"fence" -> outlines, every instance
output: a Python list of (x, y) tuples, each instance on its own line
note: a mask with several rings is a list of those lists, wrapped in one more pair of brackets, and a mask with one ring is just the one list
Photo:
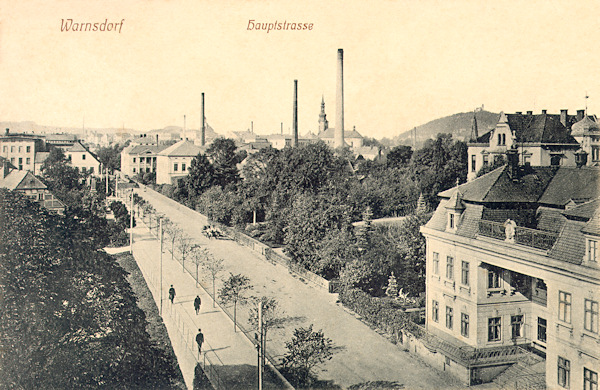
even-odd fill
[[(546, 250), (551, 249), (559, 235), (556, 233), (516, 226), (515, 232), (514, 241), (519, 244), (539, 249)], [(478, 230), (481, 235), (497, 239), (504, 240), (506, 236), (504, 226), (502, 223), (490, 221), (480, 221)]]

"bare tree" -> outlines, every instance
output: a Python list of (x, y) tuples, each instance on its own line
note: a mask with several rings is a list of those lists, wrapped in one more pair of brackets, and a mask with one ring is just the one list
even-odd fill
[(179, 238), (177, 244), (178, 249), (181, 255), (182, 262), (183, 272), (185, 272), (185, 261), (187, 257), (190, 253), (192, 249), (193, 243), (192, 238), (182, 233)]
[(213, 307), (215, 307), (215, 302), (216, 298), (215, 291), (215, 282), (218, 275), (224, 268), (223, 263), (223, 259), (213, 257), (207, 250), (207, 256), (204, 263), (204, 267), (210, 272), (212, 278), (213, 294), (212, 293), (213, 301)]
[(175, 245), (178, 241), (179, 238), (182, 234), (182, 230), (179, 228), (173, 223), (169, 221), (169, 222), (165, 228), (165, 230), (167, 233), (169, 237), (171, 244), (171, 248), (172, 260), (174, 260), (174, 255)]
[(193, 245), (191, 249), (191, 258), (196, 267), (196, 287), (198, 287), (199, 271), (199, 266), (204, 263), (208, 255), (208, 249), (204, 248), (199, 245)]

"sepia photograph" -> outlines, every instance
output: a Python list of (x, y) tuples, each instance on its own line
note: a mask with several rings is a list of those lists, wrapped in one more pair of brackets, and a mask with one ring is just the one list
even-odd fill
[(222, 390), (271, 389), (426, 390), (449, 389), (502, 390), (598, 390), (600, 271), (600, 2), (593, 0), (346, 0), (102, 0), (0, 0), (0, 389), (125, 389)]

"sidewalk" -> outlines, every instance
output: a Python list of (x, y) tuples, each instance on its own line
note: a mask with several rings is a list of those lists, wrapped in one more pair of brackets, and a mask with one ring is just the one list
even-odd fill
[[(233, 324), (229, 317), (217, 307), (213, 308), (212, 298), (200, 287), (196, 287), (195, 281), (187, 272), (183, 273), (181, 265), (177, 260), (171, 260), (171, 254), (164, 251), (162, 265), (162, 315), (188, 389), (193, 389), (194, 375), (197, 363), (201, 366), (216, 389), (245, 389), (257, 387), (257, 353), (253, 345), (242, 333), (233, 331)], [(159, 242), (139, 220), (138, 227), (133, 229), (134, 237), (133, 254), (159, 307), (161, 306)], [(195, 338), (198, 328), (202, 328), (205, 339), (202, 356), (198, 356)], [(263, 388), (283, 388), (278, 380), (267, 375)], [(197, 294), (202, 298), (201, 314), (196, 315), (193, 306), (193, 301)], [(176, 291), (176, 295), (173, 305), (168, 299), (168, 289), (172, 283)]]

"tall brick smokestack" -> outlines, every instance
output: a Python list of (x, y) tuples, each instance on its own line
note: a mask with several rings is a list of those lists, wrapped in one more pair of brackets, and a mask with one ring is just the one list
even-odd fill
[(334, 147), (336, 148), (344, 146), (344, 107), (343, 84), (343, 49), (338, 49), (337, 58), (337, 70), (336, 93), (336, 119), (334, 139)]
[(205, 146), (205, 100), (204, 93), (202, 93), (201, 96), (201, 146)]
[(293, 126), (292, 143), (292, 147), (297, 147), (298, 145), (298, 81), (294, 79), (294, 87), (293, 110)]

